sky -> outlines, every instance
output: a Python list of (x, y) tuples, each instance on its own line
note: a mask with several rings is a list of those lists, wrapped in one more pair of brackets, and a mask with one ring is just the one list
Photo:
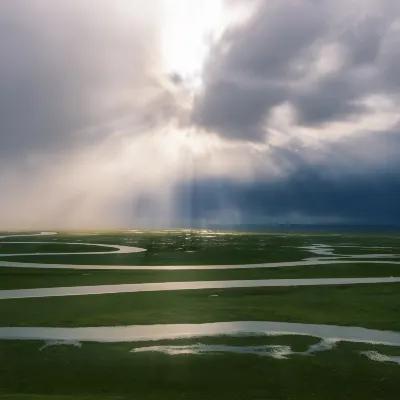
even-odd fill
[(399, 0), (176, 0), (16, 0), (0, 2), (0, 230), (194, 226), (281, 223), (400, 224), (400, 4)]

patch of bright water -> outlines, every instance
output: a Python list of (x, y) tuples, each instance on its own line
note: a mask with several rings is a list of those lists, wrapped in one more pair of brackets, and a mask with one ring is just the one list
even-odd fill
[(76, 347), (81, 348), (82, 346), (83, 345), (79, 342), (74, 340), (48, 340), (50, 341), (46, 341), (39, 349), (39, 351), (41, 351), (48, 347), (56, 346), (61, 345), (67, 345)]
[[(312, 266), (321, 265), (344, 264), (356, 264), (362, 262), (363, 264), (367, 263), (372, 264), (400, 264), (400, 261), (370, 261), (372, 260), (355, 261), (339, 259), (336, 257), (329, 257), (322, 260), (319, 258), (310, 258), (303, 261), (285, 262), (281, 262), (254, 264), (224, 265), (181, 265), (175, 266), (171, 265), (159, 266), (130, 266), (108, 265), (82, 265), (60, 264), (29, 263), (0, 261), (0, 266), (5, 267), (51, 269), (64, 269), (87, 270), (155, 270), (159, 271), (176, 270), (220, 270), (243, 269), (274, 268)], [(113, 252), (107, 252), (107, 254), (113, 254)], [(359, 258), (368, 258), (366, 257), (356, 257)], [(376, 256), (375, 258), (382, 258), (381, 257)]]
[(390, 356), (384, 355), (376, 351), (363, 351), (365, 352), (360, 352), (360, 354), (364, 355), (370, 359), (371, 360), (381, 362), (388, 362), (395, 363), (399, 365), (400, 365), (400, 356)]
[(331, 343), (343, 341), (350, 342), (372, 343), (393, 346), (400, 346), (400, 333), (389, 331), (374, 330), (356, 327), (278, 322), (246, 321), (237, 321), (233, 322), (220, 322), (200, 324), (167, 324), (99, 327), (61, 328), (33, 327), (0, 327), (0, 339), (7, 340), (31, 340), (62, 341), (123, 342), (189, 338), (195, 338), (221, 336), (245, 337), (252, 336), (271, 336), (300, 335), (316, 337), (324, 341), (324, 345), (318, 343), (313, 351)]
[(318, 352), (331, 350), (335, 346), (335, 342), (322, 340), (322, 341), (309, 347), (309, 349), (303, 352), (298, 352), (292, 351), (291, 347), (286, 345), (275, 345), (253, 346), (237, 346), (215, 345), (198, 344), (185, 346), (149, 346), (136, 348), (130, 351), (134, 353), (147, 352), (161, 352), (165, 354), (172, 355), (189, 354), (198, 355), (214, 353), (218, 354), (227, 353), (248, 354), (260, 356), (266, 356), (278, 359), (286, 359), (292, 355), (300, 355), (307, 356)]
[(298, 248), (303, 249), (312, 253), (316, 255), (325, 256), (336, 256), (333, 252), (333, 247), (323, 244), (313, 244), (315, 245), (306, 246), (302, 246)]
[(0, 290), (0, 299), (15, 299), (41, 297), (57, 297), (87, 295), (114, 294), (117, 293), (130, 293), (156, 291), (195, 290), (206, 289), (243, 288), (270, 287), (320, 286), (331, 285), (347, 285), (362, 284), (391, 283), (400, 282), (400, 277), (378, 277), (376, 278), (343, 278), (287, 279), (251, 280), (217, 281), (206, 281), (172, 282), (152, 283), (109, 285), (87, 286), (64, 287), (29, 289)]

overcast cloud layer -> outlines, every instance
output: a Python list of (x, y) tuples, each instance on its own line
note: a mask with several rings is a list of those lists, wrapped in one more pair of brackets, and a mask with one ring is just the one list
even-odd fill
[[(225, 1), (226, 11), (246, 10), (247, 16), (227, 26), (221, 34), (206, 38), (209, 48), (201, 73), (202, 85), (194, 90), (180, 71), (166, 71), (162, 44), (165, 15), (161, 6), (177, 7), (178, 1), (78, 0), (16, 0), (0, 4), (0, 229), (20, 228), (160, 225), (164, 226), (205, 222), (299, 222), (400, 223), (400, 51), (400, 3), (396, 0), (333, 0)], [(195, 23), (188, 16), (188, 27)]]

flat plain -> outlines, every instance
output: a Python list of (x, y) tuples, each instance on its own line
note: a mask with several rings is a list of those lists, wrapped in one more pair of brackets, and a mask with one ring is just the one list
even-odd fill
[[(189, 230), (161, 231), (135, 231), (106, 232), (64, 232), (42, 235), (37, 232), (2, 233), (0, 240), (0, 294), (10, 290), (155, 283), (237, 281), (238, 288), (180, 290), (8, 299), (0, 299), (0, 398), (22, 400), (165, 399), (395, 399), (400, 391), (400, 344), (386, 340), (384, 332), (400, 332), (400, 283), (343, 284), (320, 286), (316, 281), (307, 286), (296, 285), (296, 279), (339, 278), (375, 278), (400, 277), (400, 238), (395, 236), (362, 235), (242, 233)], [(114, 327), (121, 330), (139, 327), (145, 333), (120, 340), (89, 333), (87, 340), (81, 340), (76, 329)], [(243, 329), (256, 322), (299, 324), (291, 332)], [(244, 287), (247, 280), (290, 280), (290, 285), (279, 287)], [(366, 328), (365, 337), (356, 330), (350, 336), (336, 337), (342, 327)], [(205, 329), (203, 324), (229, 323), (224, 331)], [(181, 324), (194, 324), (194, 334), (186, 335), (178, 329)], [(32, 334), (29, 328), (51, 328), (45, 332)], [(149, 333), (157, 323), (157, 337), (151, 337)], [(56, 328), (66, 329), (62, 341)], [(171, 329), (177, 332), (174, 337), (166, 333)], [(375, 340), (364, 339), (372, 334)]]

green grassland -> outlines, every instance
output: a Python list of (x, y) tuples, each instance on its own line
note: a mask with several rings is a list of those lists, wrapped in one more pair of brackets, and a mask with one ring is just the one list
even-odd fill
[(230, 280), (282, 279), (309, 278), (358, 277), (377, 277), (400, 276), (400, 265), (392, 264), (370, 264), (360, 262), (356, 264), (339, 264), (270, 268), (258, 268), (223, 270), (173, 270), (169, 271), (147, 270), (130, 271), (126, 270), (85, 270), (63, 269), (47, 269), (0, 267), (0, 289), (20, 289), (27, 288), (98, 285), (155, 282), (207, 281)]
[[(299, 322), (315, 324), (325, 324), (359, 326), (369, 328), (391, 330), (400, 330), (399, 314), (400, 310), (400, 283), (380, 284), (333, 286), (222, 289), (198, 290), (186, 290), (166, 292), (150, 292), (41, 298), (0, 300), (0, 326), (104, 326), (167, 323), (200, 323), (220, 321), (249, 321), (253, 320), (266, 321)], [(217, 293), (218, 297), (209, 297)]]
[[(129, 254), (89, 255), (68, 255), (61, 257), (44, 255), (15, 257), (9, 258), (2, 256), (1, 260), (10, 261), (48, 263), (126, 265), (185, 265), (208, 264), (237, 264), (279, 261), (293, 261), (308, 257), (310, 253), (298, 247), (304, 244), (305, 240), (300, 237), (287, 240), (285, 237), (266, 235), (236, 235), (230, 234), (213, 236), (194, 232), (177, 234), (154, 233), (101, 235), (88, 236), (62, 235), (57, 236), (57, 243), (69, 242), (79, 240), (88, 243), (115, 244), (145, 248), (146, 252)], [(66, 244), (65, 248), (67, 252), (70, 247)], [(35, 241), (43, 240), (36, 237)], [(93, 247), (91, 251), (97, 251)], [(30, 240), (34, 241), (32, 236)]]
[[(55, 239), (60, 251), (70, 252), (88, 250), (83, 246), (68, 245), (67, 242), (97, 243), (109, 245), (117, 244), (144, 248), (148, 251), (138, 253), (128, 254), (85, 255), (77, 254), (58, 256), (43, 255), (12, 257), (0, 257), (0, 261), (104, 265), (188, 265), (211, 264), (243, 264), (288, 261), (298, 261), (315, 255), (300, 247), (321, 243), (334, 246), (342, 245), (369, 246), (382, 246), (393, 247), (389, 249), (372, 249), (339, 247), (335, 249), (335, 254), (363, 254), (377, 253), (400, 254), (400, 240), (396, 237), (388, 237), (320, 235), (287, 235), (265, 234), (223, 234), (203, 233), (195, 231), (176, 233), (154, 233), (150, 232), (88, 235), (75, 235), (61, 234), (54, 237), (31, 237), (17, 238), (22, 241), (46, 241), (50, 238)], [(22, 244), (13, 246), (16, 253), (25, 252)], [(110, 251), (113, 249), (90, 247), (89, 251)], [(32, 245), (32, 252), (41, 252), (40, 245)], [(15, 239), (7, 238), (0, 241), (0, 246)]]
[[(60, 253), (69, 252), (73, 253), (86, 252), (91, 252), (95, 251), (100, 252), (105, 252), (114, 251), (117, 249), (108, 247), (101, 246), (92, 246), (84, 243), (80, 244), (72, 244), (53, 242), (55, 243), (16, 243), (4, 242), (0, 241), (0, 254), (31, 253)], [(44, 238), (40, 239), (44, 242)]]
[[(84, 343), (81, 348), (63, 345), (48, 347), (40, 351), (43, 341), (0, 341), (0, 400), (128, 400), (182, 399), (239, 400), (328, 399), (390, 400), (397, 398), (400, 391), (400, 365), (372, 361), (358, 352), (375, 350), (388, 355), (400, 355), (400, 348), (367, 344), (342, 343), (333, 349), (310, 356), (293, 355), (284, 360), (245, 354), (167, 355), (153, 352), (131, 353), (132, 348), (157, 344), (180, 345), (199, 343), (248, 346), (257, 344), (290, 345), (296, 351), (303, 351), (320, 339), (311, 337), (290, 335), (269, 337), (217, 337), (154, 342), (112, 343)], [(0, 300), (0, 326), (69, 327), (218, 322), (229, 321), (273, 321), (365, 327), (375, 329), (400, 331), (400, 283), (360, 285), (191, 290)], [(244, 264), (301, 260), (310, 257), (320, 257), (301, 247), (319, 244), (332, 245), (335, 255), (400, 254), (400, 238), (395, 236), (356, 235), (224, 234), (197, 231), (159, 232), (143, 231), (139, 232), (100, 232), (96, 235), (63, 232), (56, 236), (5, 238), (0, 241), (0, 261), (100, 265), (149, 265)], [(400, 276), (400, 265), (379, 263), (370, 265), (361, 258), (357, 264), (336, 264), (262, 269), (157, 271), (46, 269), (0, 267), (0, 290), (48, 287), (182, 281)], [(109, 248), (84, 245), (89, 243), (112, 244), (146, 248), (145, 252), (130, 254), (101, 254), (41, 255), (5, 257), (1, 253), (22, 253), (102, 251), (114, 251)], [(39, 241), (55, 243), (12, 244), (11, 241), (35, 242)], [(389, 249), (367, 249), (368, 246), (385, 246)]]
[[(0, 365), (0, 385), (4, 399), (32, 400), (135, 399), (227, 399), (231, 400), (254, 399), (368, 399), (395, 399), (400, 389), (399, 366), (393, 364), (372, 362), (357, 352), (363, 350), (376, 350), (386, 354), (400, 354), (392, 347), (342, 343), (333, 350), (309, 356), (292, 356), (288, 359), (281, 360), (251, 355), (230, 354), (210, 355), (185, 355), (171, 356), (158, 353), (129, 353), (132, 348), (154, 343), (124, 343), (106, 344), (84, 343), (82, 348), (63, 346), (50, 347), (40, 351), (41, 342), (23, 342), (11, 341), (1, 348), (3, 361)], [(316, 343), (319, 339), (307, 337), (284, 336), (244, 339), (215, 338), (206, 340), (210, 343), (227, 343), (237, 345), (269, 344), (291, 345), (294, 350), (303, 351), (312, 343)], [(169, 341), (162, 344), (189, 344), (191, 341)], [(7, 393), (18, 393), (19, 397), (8, 397)]]

